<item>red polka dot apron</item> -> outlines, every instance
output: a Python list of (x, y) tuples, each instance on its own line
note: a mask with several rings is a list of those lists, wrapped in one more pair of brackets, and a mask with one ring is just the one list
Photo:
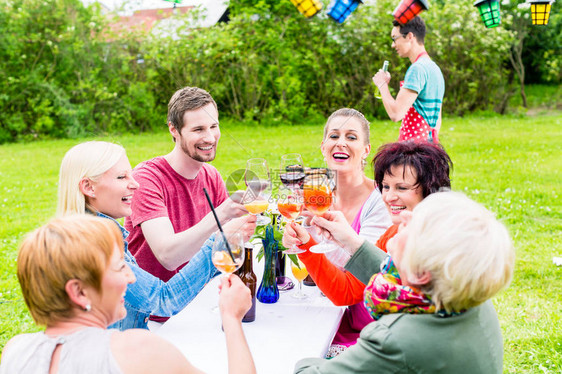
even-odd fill
[[(413, 107), (410, 107), (403, 120), (399, 132), (399, 141), (409, 140), (420, 141), (428, 141), (434, 143), (439, 143), (437, 132), (433, 127), (432, 129), (422, 116)], [(417, 57), (414, 62), (427, 53), (422, 51)], [(402, 88), (404, 81), (400, 81), (400, 88)]]
[(420, 141), (429, 141), (435, 143), (439, 143), (437, 133), (434, 128), (431, 128), (421, 115), (413, 107), (410, 107), (403, 120), (399, 132), (399, 141), (409, 140)]

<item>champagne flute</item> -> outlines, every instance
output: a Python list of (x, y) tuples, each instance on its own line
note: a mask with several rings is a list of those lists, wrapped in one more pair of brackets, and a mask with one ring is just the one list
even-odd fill
[(293, 275), (298, 282), (298, 290), (291, 296), (298, 299), (304, 299), (308, 297), (306, 294), (304, 294), (302, 289), (303, 281), (308, 275), (308, 272), (304, 264), (297, 256), (297, 263), (291, 261), (291, 268)]
[[(334, 177), (335, 175), (334, 171), (326, 168), (316, 168), (314, 169), (307, 170), (303, 186), (304, 204), (307, 209), (316, 216), (320, 216), (330, 209), (333, 197), (332, 194), (335, 183)], [(325, 253), (330, 252), (338, 248), (335, 244), (326, 242), (325, 238), (321, 237), (320, 242), (309, 249), (312, 253)]]
[[(292, 223), (299, 216), (302, 211), (303, 207), (303, 197), (299, 190), (293, 191), (285, 187), (279, 188), (278, 208), (279, 212), (284, 218), (288, 220), (288, 224)], [(287, 248), (284, 252), (286, 254), (296, 254), (306, 252), (295, 245), (294, 244), (291, 248)]]
[(271, 183), (269, 170), (266, 159), (261, 158), (248, 159), (245, 172), (245, 181), (247, 188), (243, 201), (245, 207), (251, 214), (258, 215), (257, 225), (262, 226), (270, 223), (270, 219), (260, 214), (269, 208), (269, 199), (271, 192)]
[(282, 183), (288, 188), (294, 191), (301, 188), (305, 178), (304, 167), (303, 161), (301, 155), (297, 153), (293, 153), (289, 154), (286, 154), (281, 157), (280, 173), (279, 176)]

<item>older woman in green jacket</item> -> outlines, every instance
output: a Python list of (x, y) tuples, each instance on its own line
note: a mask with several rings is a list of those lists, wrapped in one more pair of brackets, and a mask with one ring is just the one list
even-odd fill
[(486, 209), (461, 194), (453, 192), (441, 192), (429, 196), (411, 212), (403, 212), (399, 232), (387, 245), (390, 257), (366, 241), (362, 241), (342, 223), (345, 218), (338, 212), (330, 212), (322, 218), (314, 218), (315, 223), (353, 255), (345, 268), (366, 284), (365, 304), (375, 321), (363, 329), (357, 344), (334, 359), (303, 359), (297, 365), (295, 373), (501, 373), (503, 364), (503, 344), (498, 318), (490, 299), (511, 281), (514, 263), (514, 252), (507, 229)]

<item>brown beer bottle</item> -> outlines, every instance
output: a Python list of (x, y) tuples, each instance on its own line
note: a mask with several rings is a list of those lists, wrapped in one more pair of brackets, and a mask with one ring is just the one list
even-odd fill
[(256, 297), (257, 283), (257, 277), (253, 271), (253, 245), (248, 242), (244, 244), (245, 248), (245, 260), (242, 266), (238, 271), (237, 274), (245, 285), (250, 289), (252, 297), (252, 305), (251, 307), (243, 318), (241, 322), (251, 322), (255, 320)]

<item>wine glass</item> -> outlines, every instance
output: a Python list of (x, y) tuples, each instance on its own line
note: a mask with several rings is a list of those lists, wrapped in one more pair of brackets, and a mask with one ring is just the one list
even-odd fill
[[(335, 175), (334, 171), (326, 168), (316, 168), (307, 170), (303, 186), (304, 204), (307, 209), (316, 216), (320, 216), (330, 209), (332, 202), (332, 194), (335, 183), (334, 177)], [(321, 237), (319, 243), (311, 247), (309, 250), (314, 253), (325, 253), (330, 252), (338, 248), (335, 244), (326, 242), (325, 238)]]
[[(288, 220), (288, 224), (292, 223), (299, 216), (302, 211), (303, 207), (303, 197), (301, 191), (299, 190), (294, 191), (285, 187), (281, 187), (279, 190), (279, 198), (277, 204), (279, 212), (284, 218)], [(285, 250), (284, 253), (287, 254), (296, 254), (306, 252), (294, 245), (292, 247)]]
[(271, 193), (271, 183), (269, 170), (266, 159), (261, 158), (248, 159), (245, 172), (245, 181), (247, 189), (243, 199), (244, 206), (251, 214), (258, 215), (257, 224), (259, 226), (270, 224), (270, 219), (260, 214), (269, 208), (269, 200)]
[(284, 186), (294, 191), (295, 191), (301, 188), (304, 181), (305, 175), (304, 170), (304, 166), (301, 155), (297, 153), (293, 153), (289, 154), (286, 154), (281, 157), (280, 173), (279, 175), (280, 179)]
[[(241, 267), (244, 261), (244, 247), (242, 234), (238, 232), (234, 232), (232, 233), (225, 233), (224, 236), (220, 233), (217, 234), (212, 248), (212, 261), (216, 268), (224, 274), (231, 274)], [(228, 248), (226, 244), (226, 243), (228, 243)]]
[[(242, 234), (238, 232), (221, 234), (217, 232), (212, 248), (212, 261), (215, 267), (223, 274), (227, 275), (231, 274), (241, 267), (244, 261), (244, 254), (245, 254), (243, 238)], [(214, 306), (211, 311), (215, 313), (218, 312), (218, 306)], [(228, 243), (228, 248), (226, 244), (226, 243)]]
[(298, 282), (298, 290), (291, 296), (298, 299), (303, 299), (308, 297), (305, 293), (304, 295), (302, 288), (303, 284), (303, 280), (308, 276), (308, 272), (304, 264), (297, 256), (296, 260), (297, 263), (291, 261), (291, 268), (293, 275)]

